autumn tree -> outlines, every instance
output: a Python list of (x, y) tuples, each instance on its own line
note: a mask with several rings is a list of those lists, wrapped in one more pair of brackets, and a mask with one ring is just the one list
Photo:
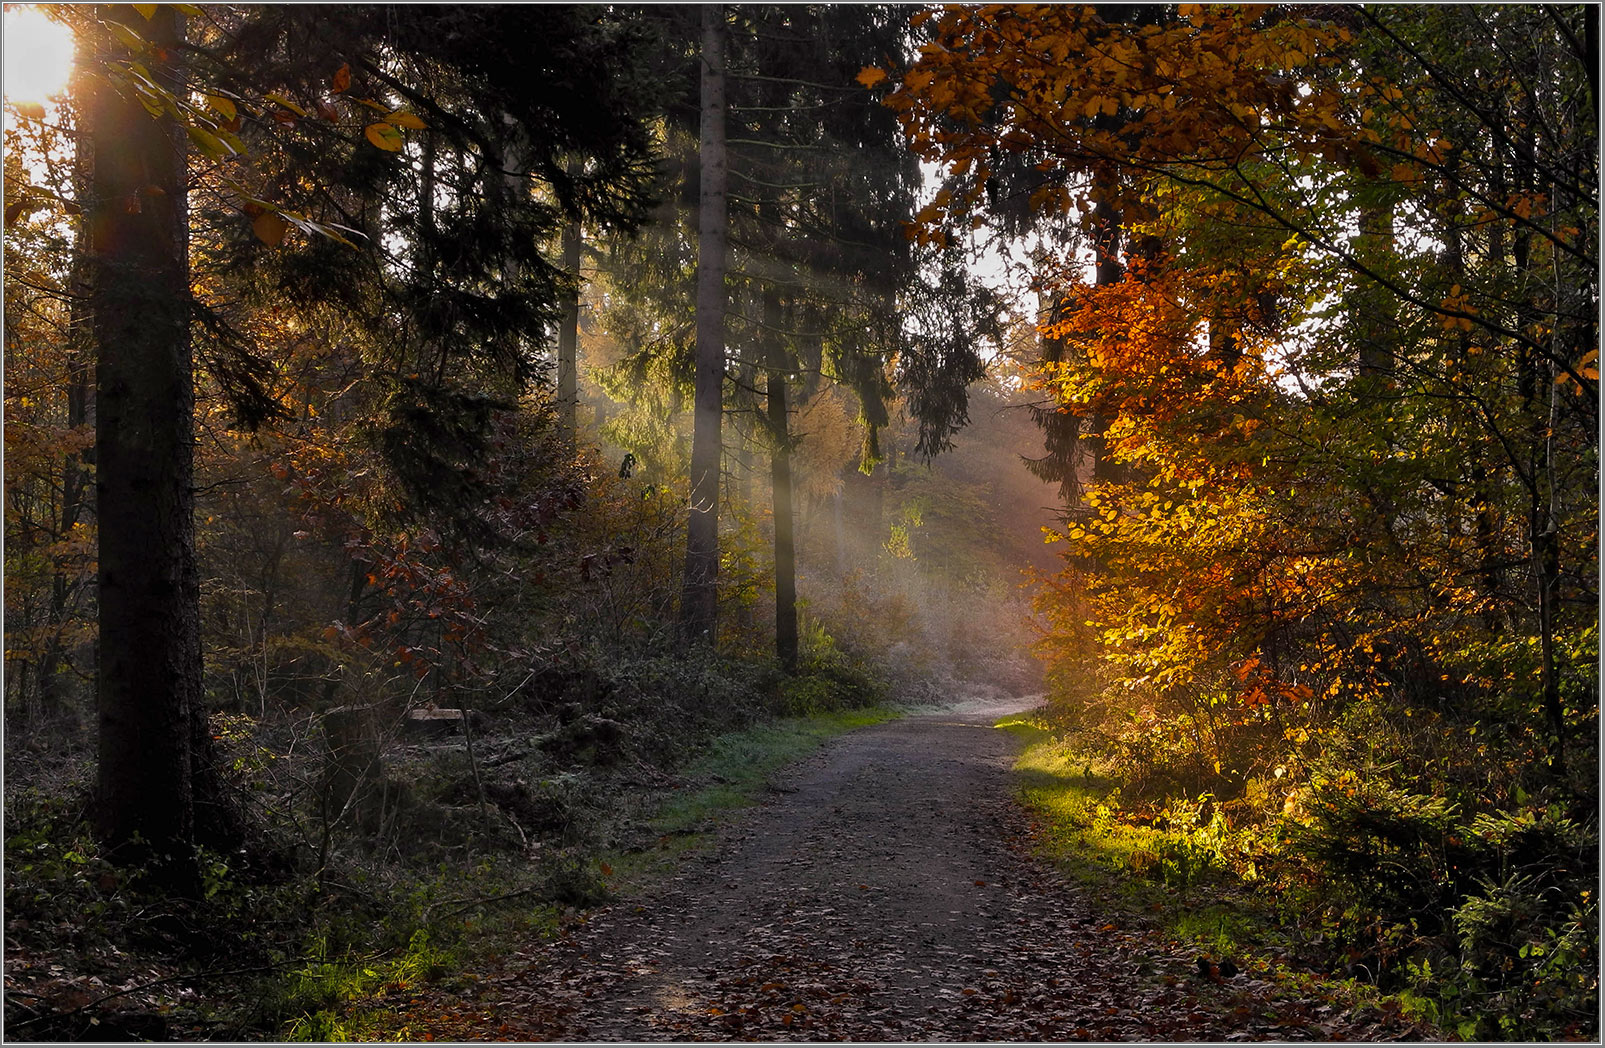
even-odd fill
[[(1091, 522), (1070, 532), (1078, 550), (1104, 565), (1106, 655), (1138, 693), (1178, 699), (1223, 688), (1251, 723), (1372, 689), (1426, 699), (1439, 681), (1481, 678), (1456, 653), (1468, 615), (1523, 625), (1556, 770), (1569, 729), (1556, 651), (1557, 608), (1597, 592), (1593, 512), (1580, 500), (1598, 472), (1590, 431), (1597, 417), (1596, 325), (1577, 306), (1595, 294), (1593, 117), (1587, 27), (1578, 10), (1526, 11), (1298, 12), (1185, 5), (1168, 20), (1117, 21), (1106, 7), (952, 9), (928, 19), (933, 41), (890, 99), (917, 149), (949, 170), (954, 186), (923, 215), (928, 239), (993, 208), (1000, 175), (1024, 165), (1041, 175), (1030, 201), (1043, 216), (1073, 216), (1097, 245), (1112, 207), (1125, 243), (1119, 278), (1085, 281), (1074, 257), (1044, 269), (1056, 313), (1044, 332), (1076, 350), (1044, 371), (1061, 409), (1101, 423), (1107, 459), (1125, 475), (1101, 475), (1086, 495)], [(1488, 41), (1474, 53), (1440, 51), (1450, 41)], [(1536, 251), (1556, 280), (1530, 279)], [(1512, 664), (1500, 689), (1525, 690)], [(1515, 68), (1547, 70), (1537, 81), (1514, 74)]]

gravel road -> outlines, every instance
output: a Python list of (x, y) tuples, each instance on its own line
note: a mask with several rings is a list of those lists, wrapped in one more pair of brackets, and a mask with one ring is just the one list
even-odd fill
[(1029, 821), (1013, 802), (1009, 770), (1019, 746), (1012, 735), (991, 727), (996, 717), (1031, 704), (979, 700), (851, 732), (777, 779), (772, 799), (733, 824), (714, 848), (686, 858), (671, 879), (595, 914), (559, 942), (534, 948), (479, 991), (473, 1032), (488, 1039), (596, 1041), (729, 1040), (985, 1041), (1004, 1040), (1232, 1041), (1239, 1040), (1381, 1040), (1410, 1035), (1311, 999), (1291, 997), (1243, 973), (1226, 980), (1201, 976), (1193, 954), (1168, 950), (1155, 935), (1113, 916), (1029, 855)]

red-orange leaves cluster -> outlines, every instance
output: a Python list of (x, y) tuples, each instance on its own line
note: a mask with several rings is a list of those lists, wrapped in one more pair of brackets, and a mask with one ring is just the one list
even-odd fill
[[(1188, 14), (1165, 23), (1127, 24), (1106, 22), (1104, 7), (1079, 5), (948, 6), (936, 17), (917, 63), (885, 101), (896, 110), (913, 147), (927, 160), (971, 177), (966, 191), (933, 208), (932, 218), (958, 219), (981, 201), (1001, 153), (1023, 154), (1044, 171), (1081, 173), (1105, 166), (1132, 171), (1181, 168), (1205, 178), (1287, 145), (1338, 153), (1359, 150), (1338, 115), (1346, 102), (1340, 87), (1311, 79), (1335, 62), (1334, 48), (1348, 37), (1347, 30), (1297, 10), (1277, 13), (1269, 5), (1217, 6), (1183, 5)], [(1090, 198), (1084, 193), (1047, 194), (1032, 203), (1085, 212)], [(1130, 181), (1121, 183), (1115, 201), (1127, 212), (1143, 201), (1141, 191)], [(937, 241), (947, 235), (939, 223), (923, 222), (917, 235)]]

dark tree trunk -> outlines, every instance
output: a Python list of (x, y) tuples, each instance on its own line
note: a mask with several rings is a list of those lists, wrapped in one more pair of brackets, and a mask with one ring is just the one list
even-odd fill
[(690, 508), (681, 613), (681, 633), (688, 640), (712, 645), (715, 638), (717, 609), (718, 535), (724, 359), (725, 284), (728, 218), (726, 193), (727, 173), (725, 130), (724, 10), (720, 4), (703, 7), (699, 231), (696, 319), (696, 362), (693, 446), (690, 470)]
[[(204, 719), (192, 486), (194, 396), (189, 328), (185, 136), (170, 118), (153, 119), (134, 96), (96, 78), (84, 117), (94, 156), (91, 207), (92, 327), (99, 354), (96, 375), (96, 492), (100, 527), (98, 580), (100, 656), (97, 677), (99, 756), (96, 821), (101, 836), (118, 859), (151, 863), (165, 880), (179, 887), (195, 880), (195, 725)], [(182, 33), (179, 15), (164, 5), (147, 21), (129, 6), (112, 7), (109, 19), (140, 27), (160, 53), (176, 54)], [(151, 60), (153, 74), (181, 92), (172, 71)]]
[(562, 317), (558, 340), (557, 377), (557, 406), (559, 435), (564, 443), (571, 446), (576, 442), (578, 336), (580, 304), (582, 231), (579, 221), (572, 220), (564, 226), (561, 242), (563, 271), (573, 277), (576, 283), (573, 294), (564, 296)]
[(767, 420), (773, 445), (771, 464), (774, 534), (774, 566), (776, 609), (776, 655), (786, 673), (796, 673), (798, 658), (798, 637), (793, 498), (786, 376), (789, 363), (779, 333), (782, 321), (779, 289), (771, 286), (763, 292), (763, 316), (767, 374), (766, 389)]

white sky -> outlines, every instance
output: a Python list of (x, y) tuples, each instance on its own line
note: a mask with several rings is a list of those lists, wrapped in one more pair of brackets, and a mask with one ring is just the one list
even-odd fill
[(7, 102), (44, 102), (65, 90), (73, 59), (73, 44), (70, 32), (66, 27), (51, 21), (35, 6), (5, 4), (3, 18), (3, 91)]

